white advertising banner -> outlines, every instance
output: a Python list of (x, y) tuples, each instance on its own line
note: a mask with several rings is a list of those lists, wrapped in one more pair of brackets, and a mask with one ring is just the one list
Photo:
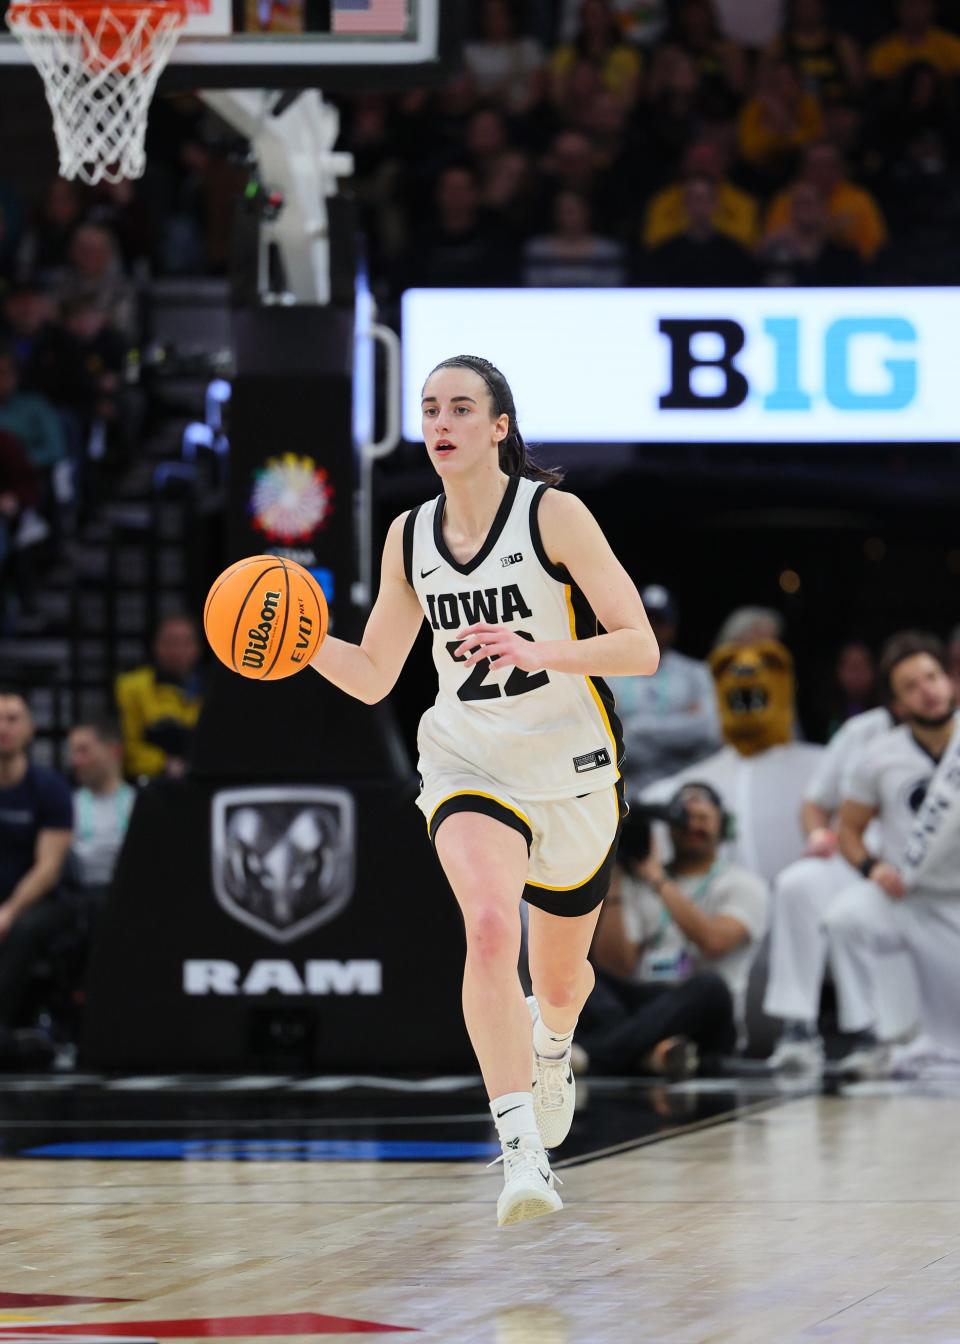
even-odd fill
[(404, 435), (413, 442), (421, 437), (419, 400), (424, 379), (436, 363), (457, 353), (483, 354), (503, 370), (514, 392), (521, 430), (528, 441), (544, 443), (953, 442), (960, 440), (960, 288), (892, 288), (659, 290), (461, 289), (406, 291), (402, 307)]

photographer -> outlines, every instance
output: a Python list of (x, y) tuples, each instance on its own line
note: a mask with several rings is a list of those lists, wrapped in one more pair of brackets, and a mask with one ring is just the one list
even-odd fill
[[(690, 1061), (690, 1041), (704, 1050), (728, 1054), (735, 1044), (734, 1021), (742, 1031), (748, 976), (755, 946), (766, 929), (767, 887), (759, 876), (718, 859), (719, 847), (732, 826), (719, 796), (709, 785), (690, 783), (683, 786), (666, 807), (635, 808), (623, 829), (619, 864), (600, 918), (592, 956), (602, 975), (596, 1002), (591, 999), (589, 1027), (580, 1037), (593, 1065), (602, 1068), (624, 1067), (628, 1060), (670, 1072), (675, 1059)], [(666, 869), (651, 848), (650, 820), (666, 820), (676, 856)], [(727, 1013), (717, 992), (718, 979), (726, 991)]]

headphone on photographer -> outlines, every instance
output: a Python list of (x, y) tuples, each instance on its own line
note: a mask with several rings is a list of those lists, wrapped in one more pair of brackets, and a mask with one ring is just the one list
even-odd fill
[(721, 822), (719, 840), (724, 842), (736, 839), (736, 820), (733, 814), (727, 811), (719, 794), (713, 786), (704, 781), (689, 781), (681, 786), (667, 804), (667, 825), (683, 829), (687, 824), (685, 801), (689, 796), (704, 798), (715, 807), (719, 814)]

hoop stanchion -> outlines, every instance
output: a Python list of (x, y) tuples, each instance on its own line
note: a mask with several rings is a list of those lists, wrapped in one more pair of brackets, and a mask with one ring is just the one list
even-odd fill
[(52, 112), (62, 175), (93, 185), (102, 180), (113, 182), (141, 176), (145, 166), (144, 141), (147, 111), (160, 74), (166, 65), (187, 16), (186, 0), (147, 0), (143, 3), (98, 3), (94, 0), (66, 3), (47, 0), (14, 0), (7, 12), (7, 25), (23, 44), (44, 81), (47, 100)]

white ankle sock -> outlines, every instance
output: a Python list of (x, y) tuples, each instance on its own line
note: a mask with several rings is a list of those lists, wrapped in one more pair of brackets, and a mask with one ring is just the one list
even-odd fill
[(524, 1135), (539, 1136), (533, 1105), (532, 1092), (516, 1092), (502, 1095), (490, 1101), (490, 1109), (502, 1144)]
[(533, 1043), (536, 1053), (543, 1058), (561, 1058), (569, 1048), (573, 1038), (575, 1027), (565, 1034), (553, 1031), (545, 1024), (542, 1014), (536, 1020), (533, 1030)]

